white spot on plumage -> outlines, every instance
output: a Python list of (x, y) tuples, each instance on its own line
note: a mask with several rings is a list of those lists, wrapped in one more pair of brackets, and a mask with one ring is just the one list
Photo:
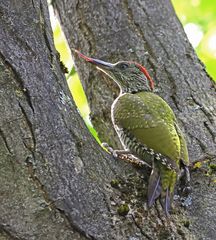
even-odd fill
[[(170, 128), (170, 134), (173, 135), (173, 141), (175, 141), (175, 137), (176, 131), (172, 133), (173, 127), (173, 122), (167, 121), (165, 115), (166, 117), (166, 112), (161, 112), (161, 108), (157, 110), (162, 113), (157, 117), (151, 115), (152, 106), (151, 109), (148, 105), (148, 102), (151, 106), (152, 100), (149, 95), (147, 101), (143, 102), (143, 99), (134, 95), (125, 93), (119, 96), (114, 102), (112, 106), (112, 120), (114, 124), (116, 120), (115, 128), (117, 132), (124, 147), (129, 149), (134, 152), (144, 157), (146, 156), (146, 154), (153, 158), (168, 168), (173, 169), (172, 164), (170, 162), (171, 160), (166, 158), (166, 157), (159, 153), (155, 153), (153, 149), (150, 149), (143, 145), (132, 135), (130, 133), (133, 129), (144, 128), (146, 129), (151, 127), (155, 127), (162, 123), (165, 127), (166, 126)], [(125, 96), (123, 95), (127, 94), (127, 98), (126, 96), (121, 100), (118, 98)], [(122, 129), (123, 125), (126, 129)], [(128, 120), (124, 122), (125, 118)], [(125, 125), (121, 124), (122, 121)], [(136, 108), (134, 107), (136, 104)], [(140, 120), (143, 119), (143, 121)]]
[(170, 163), (166, 166), (170, 169), (172, 168), (172, 165)]
[(151, 148), (149, 148), (150, 154), (154, 154), (154, 150)]

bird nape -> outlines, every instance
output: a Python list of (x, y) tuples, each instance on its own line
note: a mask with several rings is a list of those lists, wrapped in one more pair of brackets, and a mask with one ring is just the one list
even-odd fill
[[(179, 127), (174, 113), (168, 104), (159, 96), (153, 92), (154, 86), (154, 82), (145, 68), (141, 65), (135, 62), (129, 61), (120, 61), (114, 64), (97, 59), (88, 57), (84, 55), (77, 50), (74, 50), (80, 57), (93, 64), (99, 69), (109, 76), (112, 80), (116, 82), (120, 89), (119, 95), (112, 104), (111, 111), (112, 123), (124, 148), (124, 154), (132, 154), (137, 158), (146, 162), (152, 166), (152, 171), (149, 178), (148, 189), (148, 206), (151, 207), (158, 198), (166, 214), (169, 215), (175, 187), (177, 180), (185, 184), (180, 188), (183, 193), (189, 192), (190, 188), (190, 177), (188, 169), (189, 163), (188, 152), (186, 142), (183, 134)], [(115, 150), (115, 155), (122, 152), (122, 150)]]

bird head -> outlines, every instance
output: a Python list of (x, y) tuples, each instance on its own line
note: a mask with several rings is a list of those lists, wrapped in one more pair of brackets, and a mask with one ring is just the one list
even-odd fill
[(80, 57), (93, 64), (97, 66), (97, 68), (106, 74), (114, 80), (118, 85), (121, 91), (121, 93), (134, 93), (142, 91), (153, 91), (154, 87), (154, 83), (152, 79), (146, 69), (146, 68), (139, 64), (135, 62), (129, 61), (120, 61), (114, 64), (97, 59), (88, 57), (84, 55), (77, 50), (73, 49), (79, 56)]

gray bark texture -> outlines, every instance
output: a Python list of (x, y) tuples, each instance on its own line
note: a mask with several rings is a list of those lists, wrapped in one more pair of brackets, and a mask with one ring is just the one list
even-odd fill
[[(149, 239), (215, 239), (215, 191), (210, 180), (213, 176), (205, 176), (208, 166), (193, 172), (194, 204), (186, 211), (176, 204), (174, 212), (169, 219), (165, 218), (158, 204), (148, 212), (145, 203), (146, 199), (147, 169), (136, 169), (125, 163), (114, 159), (104, 152), (91, 136), (80, 116), (72, 99), (62, 70), (60, 66), (58, 54), (54, 47), (46, 1), (8, 0), (0, 2), (0, 240), (21, 239), (19, 240), (92, 239), (104, 240), (113, 239), (128, 239), (132, 240)], [(195, 159), (208, 153), (215, 154), (215, 122), (214, 109), (216, 105), (212, 83), (188, 43), (170, 5), (150, 2), (146, 13), (145, 9), (146, 5), (145, 1), (132, 1), (140, 6), (133, 9), (124, 1), (86, 1), (80, 2), (54, 1), (70, 44), (81, 49), (86, 53), (97, 55), (107, 60), (115, 60), (129, 56), (142, 62), (147, 66), (158, 84), (158, 91), (171, 104), (187, 134), (190, 147), (190, 154)], [(104, 106), (103, 92), (107, 98), (101, 123), (111, 124), (106, 117), (111, 99), (110, 94), (115, 87), (108, 82), (98, 81), (102, 77), (92, 68), (78, 61), (78, 65), (90, 103), (99, 107)], [(146, 31), (152, 31), (156, 25), (165, 42), (159, 41), (159, 36), (153, 34), (144, 40), (145, 34), (139, 26), (141, 20)], [(125, 217), (121, 209), (129, 205), (129, 212)], [(163, 65), (158, 69), (158, 61)], [(174, 43), (179, 35), (178, 44)], [(134, 15), (133, 11), (142, 11)], [(161, 25), (165, 30), (160, 32)], [(131, 44), (130, 51), (126, 48)], [(109, 140), (115, 140), (112, 135)], [(102, 102), (95, 102), (99, 98)], [(148, 55), (143, 54), (148, 51)]]

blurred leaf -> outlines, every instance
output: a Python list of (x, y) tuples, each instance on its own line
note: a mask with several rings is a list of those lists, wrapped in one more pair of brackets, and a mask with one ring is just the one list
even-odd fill
[(68, 82), (69, 88), (71, 92), (75, 102), (78, 107), (79, 110), (81, 115), (84, 119), (89, 116), (90, 112), (89, 107), (87, 103), (86, 95), (85, 94), (82, 85), (80, 81), (77, 73), (75, 73), (75, 74), (68, 78)]
[(67, 76), (67, 80), (72, 76), (76, 74), (76, 71), (74, 65), (69, 72)]
[[(196, 33), (196, 30), (192, 34), (189, 28), (190, 37), (188, 34), (189, 39), (194, 43), (194, 46), (198, 46), (195, 49), (199, 57), (203, 62), (206, 66), (207, 71), (212, 77), (212, 78), (216, 80), (216, 67), (215, 69), (216, 61), (216, 37), (214, 41), (214, 36), (216, 36), (216, 5), (214, 1), (210, 0), (181, 0), (183, 1), (176, 0), (172, 0), (173, 5), (178, 16), (184, 27), (190, 23), (197, 25), (197, 27), (201, 29), (204, 34), (202, 38), (198, 39), (201, 35)], [(195, 43), (199, 42), (199, 44)]]

